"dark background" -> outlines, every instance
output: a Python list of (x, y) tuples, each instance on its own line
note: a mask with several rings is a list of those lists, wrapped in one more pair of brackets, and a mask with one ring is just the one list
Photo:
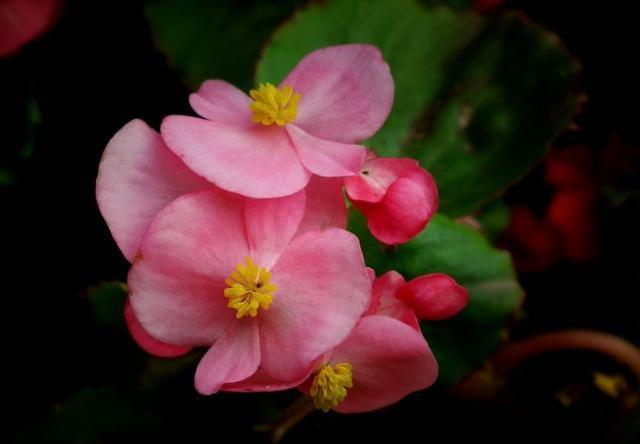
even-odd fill
[[(68, 1), (60, 20), (48, 34), (24, 48), (19, 55), (0, 60), (0, 83), (2, 144), (9, 147), (23, 137), (23, 115), (17, 111), (32, 95), (41, 113), (33, 154), (26, 159), (3, 147), (0, 160), (14, 171), (13, 183), (0, 187), (3, 262), (2, 266), (4, 370), (1, 401), (9, 415), (3, 435), (11, 439), (47, 435), (55, 442), (68, 431), (69, 442), (92, 442), (94, 437), (73, 432), (73, 427), (106, 430), (97, 442), (124, 442), (135, 439), (186, 442), (228, 442), (224, 435), (240, 441), (268, 441), (251, 429), (295, 398), (297, 394), (197, 396), (192, 386), (192, 368), (188, 368), (151, 395), (127, 395), (135, 382), (131, 371), (143, 365), (144, 357), (124, 332), (106, 330), (95, 323), (85, 288), (109, 280), (124, 280), (128, 266), (113, 242), (95, 204), (94, 186), (100, 154), (110, 137), (126, 122), (137, 116), (157, 128), (163, 115), (189, 112), (186, 89), (154, 46), (140, 1), (114, 0), (107, 2)], [(566, 385), (587, 385), (591, 368), (626, 371), (604, 357), (583, 353), (566, 353), (535, 359), (513, 372), (507, 394), (490, 402), (462, 400), (436, 389), (418, 394), (393, 407), (372, 414), (348, 416), (315, 413), (286, 437), (284, 442), (345, 442), (347, 437), (401, 441), (403, 437), (433, 442), (489, 440), (495, 442), (535, 442), (544, 441), (597, 442), (610, 439), (610, 431), (619, 426), (623, 407), (589, 386), (579, 402), (567, 409), (556, 402), (552, 394)], [(563, 260), (544, 272), (521, 276), (527, 294), (525, 316), (511, 334), (516, 338), (558, 328), (587, 327), (613, 332), (632, 340), (640, 341), (638, 203), (633, 200), (617, 208), (602, 204), (599, 217), (603, 248), (598, 258), (581, 264)], [(582, 131), (571, 136), (597, 153), (615, 132), (629, 145), (639, 146), (638, 118), (639, 90), (637, 16), (630, 11), (631, 1), (589, 2), (525, 0), (506, 2), (559, 35), (583, 66), (582, 87), (589, 99), (577, 121)], [(104, 409), (56, 425), (51, 416), (76, 391), (85, 386), (115, 388), (115, 394), (94, 393)], [(547, 195), (538, 170), (507, 194), (508, 201), (542, 206)], [(624, 177), (624, 187), (637, 188), (638, 175)], [(112, 418), (115, 410), (132, 420)], [(146, 408), (155, 412), (147, 418)]]

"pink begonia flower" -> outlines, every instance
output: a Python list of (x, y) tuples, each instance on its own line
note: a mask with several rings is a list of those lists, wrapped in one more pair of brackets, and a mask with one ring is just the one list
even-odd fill
[(0, 3), (0, 57), (11, 55), (18, 51), (22, 46), (36, 38), (49, 29), (58, 17), (62, 4), (62, 0), (2, 0)]
[(363, 317), (347, 339), (326, 355), (316, 367), (314, 373), (298, 388), (304, 393), (311, 396), (317, 408), (327, 411), (331, 409), (343, 413), (364, 412), (374, 410), (393, 404), (412, 392), (424, 389), (432, 385), (437, 378), (438, 372), (437, 362), (422, 334), (399, 320), (383, 315), (370, 315)]
[(371, 306), (369, 311), (388, 315), (400, 320), (415, 328), (419, 328), (415, 318), (432, 321), (444, 319), (453, 316), (461, 311), (466, 305), (468, 301), (468, 292), (451, 277), (441, 273), (428, 274), (417, 277), (407, 282), (397, 271), (390, 271), (378, 277), (374, 283)]
[(198, 366), (195, 378), (196, 389), (203, 394), (215, 393), (225, 384), (243, 380), (254, 374), (259, 366), (269, 377), (283, 381), (291, 381), (307, 374), (316, 359), (345, 339), (370, 304), (371, 285), (357, 238), (345, 230), (334, 228), (297, 234), (305, 209), (305, 195), (302, 191), (284, 198), (256, 200), (213, 189), (186, 194), (170, 203), (152, 221), (143, 239), (129, 274), (130, 301), (136, 316), (145, 331), (161, 342), (181, 347), (210, 346)]
[[(397, 271), (390, 271), (377, 278), (373, 283), (371, 304), (368, 311), (346, 340), (319, 359), (309, 374), (297, 381), (285, 382), (278, 381), (259, 371), (246, 380), (224, 386), (225, 390), (241, 392), (270, 391), (284, 390), (296, 386), (306, 394), (312, 397), (316, 406), (326, 411), (332, 409), (344, 413), (371, 411), (392, 404), (412, 392), (426, 388), (435, 382), (438, 372), (437, 363), (421, 333), (416, 311), (425, 319), (452, 316), (462, 309), (467, 301), (467, 292), (452, 279), (442, 274), (433, 274), (419, 277), (407, 283)], [(407, 304), (399, 295), (410, 301), (412, 305)]]
[(438, 205), (438, 194), (435, 182), (429, 173), (418, 165), (417, 161), (407, 158), (394, 158), (374, 157), (367, 160), (358, 174), (344, 179), (347, 193), (354, 206), (364, 214), (370, 231), (378, 240), (386, 244), (393, 245), (405, 243), (420, 233), (435, 213)]
[[(140, 120), (136, 119), (128, 123), (113, 136), (103, 153), (96, 185), (96, 196), (99, 208), (117, 244), (125, 257), (131, 262), (136, 256), (144, 235), (155, 216), (167, 205), (180, 196), (195, 191), (210, 189), (215, 187), (188, 169), (180, 159), (167, 148), (159, 134)], [(303, 218), (298, 229), (298, 233), (332, 227), (346, 228), (347, 212), (341, 191), (342, 179), (314, 177), (305, 190), (307, 203)], [(175, 347), (158, 341), (143, 330), (128, 302), (125, 312), (126, 323), (133, 338), (144, 350), (157, 356), (167, 357), (178, 356), (189, 351), (190, 347)]]
[(319, 49), (305, 56), (277, 87), (269, 83), (261, 85), (248, 96), (230, 84), (219, 80), (205, 81), (197, 93), (190, 95), (190, 104), (202, 118), (183, 116), (168, 116), (162, 123), (161, 134), (170, 149), (194, 171), (222, 189), (255, 198), (269, 198), (285, 196), (297, 192), (306, 186), (312, 174), (324, 177), (344, 177), (358, 173), (366, 154), (366, 149), (357, 143), (373, 135), (382, 125), (389, 113), (393, 102), (394, 87), (389, 68), (378, 49), (371, 45), (351, 44)]

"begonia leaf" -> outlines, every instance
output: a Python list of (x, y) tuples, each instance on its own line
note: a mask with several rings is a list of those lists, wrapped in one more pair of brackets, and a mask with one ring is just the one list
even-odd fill
[(396, 88), (394, 106), (385, 126), (366, 143), (381, 155), (414, 157), (433, 174), (440, 189), (440, 211), (453, 216), (469, 214), (521, 177), (541, 159), (554, 136), (567, 125), (576, 107), (577, 66), (556, 37), (513, 12), (489, 17), (469, 13), (458, 13), (446, 8), (426, 8), (412, 0), (335, 0), (312, 5), (297, 14), (274, 34), (257, 69), (257, 81), (279, 82), (304, 55), (317, 48), (344, 43), (370, 43), (379, 47), (390, 65)]
[(89, 288), (87, 294), (95, 318), (98, 323), (103, 326), (115, 328), (125, 328), (124, 315), (124, 306), (127, 295), (127, 289), (125, 283), (113, 281), (100, 284), (100, 285)]
[(252, 87), (253, 66), (258, 58), (262, 47), (277, 25), (293, 12), (295, 7), (304, 4), (305, 0), (280, 0), (276, 2), (268, 0), (254, 1), (249, 5), (233, 0), (212, 1), (208, 0), (153, 0), (146, 5), (145, 12), (157, 45), (166, 55), (170, 64), (175, 67), (188, 86), (195, 90), (206, 79), (225, 79), (244, 89)]

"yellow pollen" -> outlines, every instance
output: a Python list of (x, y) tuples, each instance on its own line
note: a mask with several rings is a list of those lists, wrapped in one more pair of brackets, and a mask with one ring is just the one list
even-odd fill
[(344, 363), (334, 365), (326, 364), (319, 370), (315, 376), (310, 390), (310, 394), (314, 402), (315, 407), (326, 412), (340, 404), (345, 398), (347, 394), (347, 389), (353, 388), (352, 371), (352, 364)]
[(274, 294), (277, 290), (277, 286), (270, 283), (270, 273), (264, 268), (259, 267), (247, 256), (246, 265), (241, 263), (236, 266), (236, 270), (231, 275), (225, 282), (228, 287), (224, 291), (224, 296), (230, 299), (227, 306), (236, 310), (236, 318), (239, 319), (248, 314), (253, 317), (257, 316), (258, 308), (267, 310), (273, 301)]
[(258, 88), (250, 91), (250, 95), (254, 100), (249, 106), (253, 112), (252, 119), (253, 123), (260, 123), (266, 126), (274, 123), (281, 126), (291, 122), (296, 118), (297, 112), (297, 105), (301, 97), (299, 93), (295, 93), (291, 86), (285, 86), (281, 88), (276, 88), (272, 83), (261, 83)]

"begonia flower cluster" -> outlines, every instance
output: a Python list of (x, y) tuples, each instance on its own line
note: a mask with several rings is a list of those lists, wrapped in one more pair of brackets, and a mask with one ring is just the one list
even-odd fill
[(420, 330), (419, 319), (434, 321), (457, 314), (467, 303), (467, 291), (448, 276), (434, 273), (408, 280), (393, 270), (378, 277), (365, 264), (358, 237), (346, 230), (349, 203), (365, 215), (371, 233), (385, 245), (399, 245), (421, 233), (437, 209), (438, 194), (433, 177), (414, 160), (377, 157), (361, 143), (379, 131), (393, 107), (394, 87), (390, 69), (377, 48), (363, 43), (322, 48), (305, 56), (280, 84), (262, 83), (248, 94), (221, 80), (207, 80), (189, 101), (197, 116), (167, 116), (157, 132), (141, 120), (132, 120), (116, 133), (106, 147), (99, 168), (96, 191), (99, 208), (120, 250), (130, 263), (125, 319), (133, 339), (147, 352), (170, 359), (200, 348), (204, 352), (195, 372), (195, 388), (199, 393), (272, 391), (296, 388), (311, 397), (317, 409), (357, 413), (384, 407), (433, 384), (439, 374), (436, 360)]

